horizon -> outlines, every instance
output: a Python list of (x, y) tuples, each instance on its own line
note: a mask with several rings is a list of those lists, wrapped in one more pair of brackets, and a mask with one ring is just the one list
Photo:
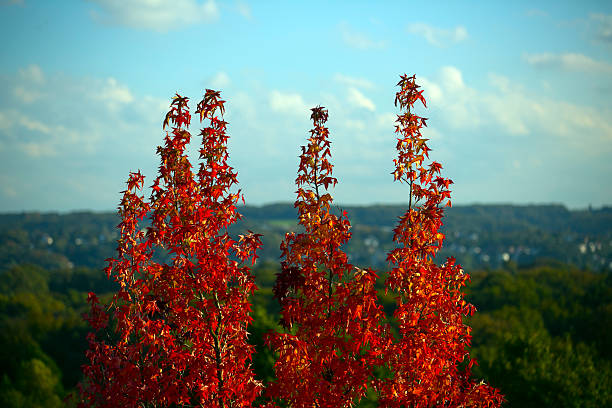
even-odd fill
[[(537, 205), (560, 204), (571, 210), (612, 206), (612, 105), (612, 1), (527, 2), (462, 4), (449, 1), (433, 5), (393, 1), (377, 4), (354, 2), (291, 4), (250, 1), (183, 0), (160, 4), (143, 0), (74, 0), (50, 3), (43, 0), (5, 0), (0, 3), (2, 32), (9, 40), (0, 52), (0, 213), (43, 212), (114, 212), (130, 171), (142, 170), (148, 186), (157, 174), (158, 158), (154, 149), (163, 141), (162, 122), (174, 92), (189, 97), (192, 109), (206, 88), (220, 90), (227, 109), (230, 163), (238, 172), (238, 185), (250, 205), (293, 201), (299, 151), (312, 127), (309, 108), (320, 104), (328, 109), (332, 158), (338, 185), (330, 191), (336, 201), (360, 206), (404, 202), (408, 187), (393, 182), (395, 86), (400, 74), (415, 74), (429, 105), (416, 111), (429, 119), (423, 134), (430, 139), (431, 159), (443, 164), (443, 176), (452, 179), (452, 206), (481, 204)], [(199, 124), (194, 116), (191, 158), (195, 156)]]
[[(569, 207), (562, 203), (463, 203), (444, 208), (445, 211), (453, 208), (476, 207), (513, 207), (518, 208), (541, 207), (562, 207), (570, 212), (593, 211), (603, 211), (612, 208), (612, 205), (605, 204), (600, 206), (587, 205), (586, 207)], [(118, 210), (71, 209), (73, 210), (45, 210), (0, 211), (0, 216), (9, 215), (23, 215), (27, 214), (48, 215), (94, 214), (116, 214)], [(396, 207), (401, 207), (405, 204), (399, 203), (383, 203), (357, 204), (335, 203), (332, 205), (341, 209), (350, 208), (365, 208), (381, 206)], [(240, 204), (236, 206), (239, 213), (240, 209), (245, 207), (260, 208), (277, 205), (293, 206), (295, 202), (272, 202), (260, 204)]]

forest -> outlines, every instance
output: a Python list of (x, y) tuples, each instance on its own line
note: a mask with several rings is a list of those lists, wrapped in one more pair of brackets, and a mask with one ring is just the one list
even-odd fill
[[(548, 259), (596, 271), (609, 270), (612, 264), (612, 206), (595, 209), (570, 210), (561, 205), (463, 205), (446, 209), (443, 228), (446, 238), (439, 256), (441, 260), (453, 255), (467, 270), (498, 268), (511, 261), (519, 266), (530, 265), (537, 260)], [(105, 266), (105, 259), (114, 255), (118, 236), (117, 225), (120, 220), (116, 213), (75, 212), (66, 214), (52, 213), (24, 213), (0, 214), (0, 264), (3, 268), (28, 262), (50, 269), (71, 268), (77, 266), (100, 268)], [(339, 206), (334, 208), (338, 213), (345, 210), (353, 225), (351, 239), (345, 248), (353, 263), (377, 268), (386, 266), (385, 253), (393, 247), (392, 230), (406, 206), (400, 205), (374, 205), (370, 206)], [(286, 232), (299, 230), (296, 208), (288, 202), (259, 206), (242, 206), (237, 209), (245, 217), (230, 227), (230, 233), (236, 235), (249, 229), (262, 234), (263, 247), (258, 251), (260, 261), (277, 262), (280, 254), (279, 245)]]
[[(612, 276), (610, 265), (612, 261), (612, 210), (608, 208), (575, 211), (559, 206), (487, 206), (475, 205), (450, 208), (444, 220), (447, 239), (439, 257), (454, 255), (472, 277), (467, 289), (467, 298), (478, 310), (467, 322), (473, 328), (471, 354), (479, 363), (473, 370), (475, 376), (500, 389), (508, 407), (602, 407), (612, 405)], [(88, 311), (87, 292), (94, 291), (106, 302), (117, 288), (102, 271), (105, 259), (115, 254), (117, 215), (85, 212), (64, 214), (0, 214), (0, 364), (1, 370), (0, 405), (6, 407), (49, 407), (72, 406), (69, 397), (82, 377), (80, 366), (85, 363), (86, 334), (90, 329), (81, 316)], [(253, 309), (249, 341), (255, 346), (254, 363), (256, 377), (265, 382), (273, 378), (274, 353), (263, 344), (263, 334), (278, 326), (280, 306), (271, 293), (279, 269), (279, 242), (286, 231), (295, 228), (295, 211), (289, 203), (260, 207), (241, 207), (244, 219), (231, 233), (247, 228), (263, 234), (264, 246), (253, 270), (258, 288), (252, 297)], [(401, 211), (400, 206), (344, 207), (353, 221), (353, 239), (345, 251), (358, 263), (384, 268), (383, 254), (392, 246), (390, 228)], [(394, 299), (383, 292), (381, 276), (377, 286), (380, 300), (389, 314), (395, 306)]]

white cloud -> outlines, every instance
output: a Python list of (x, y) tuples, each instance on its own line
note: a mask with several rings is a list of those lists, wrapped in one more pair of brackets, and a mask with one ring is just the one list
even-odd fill
[[(145, 134), (141, 129), (148, 126), (158, 128), (162, 115), (168, 110), (168, 102), (149, 96), (144, 96), (137, 99), (126, 86), (113, 78), (100, 79), (84, 78), (67, 78), (61, 75), (54, 75), (46, 78), (40, 67), (31, 66), (20, 70), (14, 78), (7, 79), (7, 83), (14, 85), (12, 92), (18, 102), (9, 108), (0, 110), (0, 140), (6, 153), (12, 149), (32, 157), (59, 156), (74, 154), (92, 154), (106, 147), (106, 143), (119, 140), (128, 135), (122, 142), (122, 147), (135, 147)], [(29, 90), (33, 82), (39, 83), (35, 94)], [(7, 92), (11, 92), (9, 87), (2, 98), (7, 98)]]
[(41, 98), (41, 93), (39, 92), (33, 91), (22, 86), (14, 87), (13, 93), (16, 98), (24, 103), (31, 103)]
[(441, 133), (436, 128), (430, 127), (429, 126), (424, 128), (423, 127), (422, 132), (423, 136), (429, 140), (437, 141), (442, 139), (443, 137)]
[(26, 81), (34, 84), (41, 85), (45, 83), (45, 76), (40, 67), (36, 64), (32, 64), (24, 68), (19, 69), (19, 75), (22, 79)]
[[(530, 108), (534, 113), (542, 108), (539, 105), (529, 100), (522, 95), (522, 90), (517, 90), (513, 89), (511, 82), (508, 78), (500, 75), (490, 74), (488, 79), (490, 84), (500, 92), (504, 97), (494, 94), (482, 94), (481, 96), (483, 105), (487, 107), (488, 113), (497, 123), (510, 134), (515, 135), (525, 135), (531, 133), (525, 121), (526, 120), (525, 113), (521, 110), (524, 108)], [(525, 106), (519, 106), (525, 103)]]
[(444, 119), (452, 128), (469, 128), (473, 129), (481, 124), (481, 113), (474, 104), (472, 100), (476, 95), (476, 91), (466, 86), (461, 71), (455, 67), (451, 66), (441, 67), (434, 81), (427, 78), (417, 78), (417, 84), (421, 85), (424, 91), (424, 95), (428, 103), (428, 107), (442, 110)]
[[(0, 78), (0, 99), (11, 103), (0, 106), (0, 173), (10, 173), (14, 185), (13, 192), (0, 190), (1, 207), (7, 210), (18, 208), (28, 209), (45, 208), (89, 208), (112, 209), (119, 199), (118, 193), (129, 171), (140, 169), (147, 175), (154, 174), (158, 158), (154, 155), (155, 147), (161, 143), (163, 135), (161, 124), (169, 103), (169, 98), (132, 94), (126, 85), (113, 78), (77, 77), (35, 69), (26, 68)], [(32, 89), (40, 93), (40, 97), (30, 101), (15, 98), (15, 89)], [(40, 82), (45, 82), (36, 86), (31, 80)]]
[(441, 87), (437, 83), (430, 81), (427, 78), (423, 77), (418, 79), (418, 83), (424, 91), (424, 96), (427, 102), (429, 107), (437, 105), (443, 102), (443, 95)]
[(554, 137), (567, 145), (598, 150), (612, 142), (612, 119), (597, 109), (561, 101), (548, 99), (529, 94), (518, 84), (505, 77), (493, 74), (489, 75), (489, 82), (493, 91), (481, 91), (468, 86), (464, 81), (461, 71), (454, 67), (444, 67), (439, 71), (434, 80), (417, 78), (417, 83), (422, 84), (427, 99), (428, 88), (435, 89), (434, 93), (437, 103), (431, 106), (439, 112), (435, 115), (441, 118), (452, 129), (467, 129), (472, 130), (483, 126), (499, 128), (499, 137), (504, 134), (511, 135), (538, 135), (544, 137)]
[(365, 130), (366, 126), (364, 121), (360, 120), (350, 119), (348, 119), (344, 121), (344, 123), (345, 127), (350, 130), (357, 131), (361, 131)]
[(526, 135), (530, 133), (530, 130), (525, 122), (526, 118), (521, 115), (526, 112), (524, 112), (515, 105), (514, 106), (515, 101), (508, 100), (504, 101), (496, 97), (485, 96), (482, 101), (488, 101), (488, 105), (486, 111), (484, 110), (481, 112), (490, 114), (493, 119), (495, 124), (503, 131), (511, 135)]
[(213, 77), (209, 82), (211, 87), (216, 90), (220, 90), (229, 86), (231, 82), (230, 78), (225, 72), (221, 71), (216, 74)]
[(144, 29), (148, 29), (163, 32), (180, 28), (184, 26), (212, 21), (218, 18), (219, 10), (214, 0), (207, 0), (203, 3), (195, 0), (175, 0), (171, 1), (159, 0), (89, 0), (101, 7), (102, 13), (92, 10), (92, 17), (102, 23)]
[(248, 92), (241, 91), (234, 94), (228, 102), (227, 109), (227, 118), (230, 119), (234, 117), (239, 118), (248, 122), (254, 123), (257, 118), (256, 104), (255, 104)]
[(357, 107), (364, 108), (368, 110), (373, 111), (376, 109), (375, 104), (358, 90), (352, 87), (348, 89), (348, 94), (347, 99), (349, 103)]
[[(6, 130), (12, 127), (12, 122), (13, 122), (7, 112), (0, 111), (0, 131)], [(0, 149), (2, 146), (2, 144), (0, 144)]]
[(13, 88), (13, 95), (17, 100), (27, 104), (29, 104), (39, 99), (43, 96), (40, 90), (45, 84), (46, 80), (45, 76), (40, 67), (34, 63), (24, 68), (19, 69), (18, 74), (18, 84), (14, 86)]
[(122, 105), (131, 103), (135, 100), (132, 94), (126, 86), (118, 83), (117, 80), (111, 77), (105, 80), (102, 87), (95, 95), (96, 98), (102, 100), (110, 110), (116, 110)]
[(61, 146), (78, 143), (81, 139), (76, 132), (68, 129), (62, 125), (46, 123), (14, 109), (0, 111), (0, 120), (2, 124), (1, 130), (8, 135), (2, 137), (5, 147), (13, 148), (33, 158), (38, 158), (48, 156), (56, 156)]
[(378, 41), (370, 39), (369, 37), (362, 33), (357, 32), (353, 30), (345, 23), (341, 23), (340, 26), (341, 33), (344, 43), (353, 48), (362, 50), (379, 49), (384, 48), (387, 44), (383, 41)]
[(383, 113), (377, 115), (376, 119), (376, 123), (378, 127), (382, 130), (390, 131), (394, 131), (396, 125), (397, 115), (392, 113)]
[(51, 134), (51, 129), (46, 125), (39, 121), (30, 118), (30, 117), (23, 115), (18, 115), (17, 123), (28, 130), (41, 133), (47, 135)]
[(551, 53), (542, 53), (538, 54), (525, 54), (523, 57), (527, 63), (536, 67), (547, 67), (559, 69), (589, 73), (603, 73), (608, 74), (612, 73), (612, 64), (605, 62), (595, 60), (582, 54), (574, 53), (553, 54)]
[(495, 87), (496, 88), (503, 92), (509, 92), (511, 91), (511, 87), (512, 85), (510, 79), (504, 76), (492, 73), (488, 75), (489, 83)]
[(20, 148), (29, 156), (33, 158), (38, 158), (46, 156), (56, 156), (57, 152), (54, 147), (47, 143), (39, 142), (28, 142), (20, 145)]
[(466, 86), (463, 80), (463, 76), (460, 70), (455, 67), (451, 66), (446, 66), (440, 69), (441, 85), (449, 91), (456, 93), (459, 93), (465, 90)]
[(9, 110), (0, 111), (0, 125), (2, 130), (6, 131), (17, 128), (22, 128), (31, 131), (42, 133), (47, 135), (51, 133), (51, 131), (48, 126), (37, 120), (35, 120), (14, 109), (7, 109)]
[(240, 14), (245, 18), (249, 20), (253, 19), (252, 18), (251, 8), (250, 7), (246, 2), (239, 0), (240, 1), (236, 1), (236, 9), (238, 12)]
[(375, 88), (374, 84), (370, 81), (366, 79), (362, 78), (358, 78), (347, 76), (339, 73), (334, 76), (334, 80), (339, 83), (352, 87), (368, 89), (372, 89)]
[(271, 109), (276, 112), (287, 113), (299, 116), (303, 116), (307, 115), (310, 116), (310, 109), (304, 101), (302, 96), (297, 93), (284, 93), (277, 90), (272, 90), (269, 95), (269, 104)]
[(591, 19), (599, 22), (598, 33), (598, 37), (602, 40), (606, 42), (612, 42), (612, 15), (600, 14), (590, 14)]
[(407, 29), (409, 33), (421, 36), (427, 40), (431, 44), (438, 47), (446, 47), (458, 43), (467, 39), (468, 35), (466, 28), (460, 25), (452, 29), (443, 29), (424, 23), (413, 23), (408, 25)]

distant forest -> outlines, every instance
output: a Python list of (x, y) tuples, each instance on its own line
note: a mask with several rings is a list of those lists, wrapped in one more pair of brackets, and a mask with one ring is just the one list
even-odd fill
[[(455, 256), (472, 278), (466, 290), (468, 299), (479, 311), (466, 322), (473, 328), (472, 354), (479, 362), (473, 374), (498, 387), (508, 400), (504, 407), (612, 407), (612, 224), (612, 208), (572, 211), (560, 206), (472, 205), (447, 209), (444, 221), (445, 245), (437, 259), (443, 263), (446, 256)], [(80, 212), (64, 214), (0, 214), (0, 407), (10, 408), (75, 406), (68, 396), (75, 392), (85, 358), (87, 326), (81, 317), (87, 310), (87, 292), (94, 291), (106, 302), (117, 288), (102, 271), (106, 258), (115, 256), (118, 218), (116, 214)], [(279, 327), (279, 305), (272, 295), (272, 287), (278, 271), (279, 244), (285, 232), (298, 229), (295, 210), (291, 204), (275, 204), (259, 207), (240, 207), (244, 219), (229, 232), (236, 235), (247, 229), (263, 234), (264, 245), (253, 271), (259, 288), (253, 297), (253, 322), (249, 329), (251, 342), (257, 350), (253, 362), (257, 377), (265, 383), (273, 378), (274, 354), (263, 345), (263, 333)], [(353, 237), (345, 249), (352, 263), (360, 267), (373, 266), (385, 271), (387, 249), (392, 247), (393, 228), (406, 207), (378, 205), (366, 207), (343, 207), (352, 223)], [(379, 297), (388, 314), (395, 309), (395, 299), (385, 293), (379, 284)], [(375, 407), (375, 401), (363, 400), (359, 407)]]
[[(471, 205), (453, 207), (446, 210), (443, 231), (446, 236), (444, 246), (438, 256), (440, 262), (453, 255), (466, 270), (499, 268), (509, 263), (519, 266), (530, 266), (537, 260), (547, 259), (596, 271), (609, 270), (612, 266), (612, 207), (590, 210), (570, 210), (560, 205)], [(44, 213), (0, 214), (0, 268), (20, 264), (26, 259), (33, 264), (48, 268), (84, 267), (102, 268), (105, 259), (113, 256), (116, 246), (118, 216), (113, 213), (80, 212), (64, 214)], [(406, 210), (405, 206), (392, 205), (359, 206), (337, 207), (338, 212), (345, 211), (352, 225), (353, 236), (345, 248), (353, 264), (384, 269), (388, 250), (393, 246), (393, 230), (398, 218)], [(291, 204), (271, 204), (259, 207), (247, 206), (238, 208), (244, 219), (231, 228), (230, 233), (238, 234), (248, 229), (263, 235), (263, 247), (258, 253), (261, 262), (277, 262), (280, 254), (279, 245), (286, 232), (298, 230), (296, 211)]]

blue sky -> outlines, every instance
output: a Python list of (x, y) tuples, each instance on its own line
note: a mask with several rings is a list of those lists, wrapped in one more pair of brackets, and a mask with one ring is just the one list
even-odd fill
[[(429, 107), (418, 112), (428, 118), (431, 158), (444, 164), (444, 175), (453, 180), (453, 204), (486, 203), (561, 203), (573, 208), (612, 204), (612, 1), (497, 2), (483, 1), (426, 2), (402, 1), (274, 2), (270, 1), (122, 0), (1, 0), (0, 29), (4, 43), (0, 49), (0, 212), (30, 211), (115, 210), (129, 172), (141, 169), (151, 184), (157, 170), (156, 146), (162, 142), (161, 122), (175, 91), (197, 102), (207, 87), (219, 90), (227, 101), (231, 163), (236, 169), (247, 204), (294, 201), (298, 154), (311, 126), (308, 109), (319, 104), (329, 108), (334, 174), (340, 181), (332, 193), (339, 204), (401, 203), (407, 200), (406, 187), (392, 181), (395, 137), (393, 133), (395, 85), (401, 73), (414, 74), (424, 89)], [(191, 133), (200, 129), (196, 120)]]

